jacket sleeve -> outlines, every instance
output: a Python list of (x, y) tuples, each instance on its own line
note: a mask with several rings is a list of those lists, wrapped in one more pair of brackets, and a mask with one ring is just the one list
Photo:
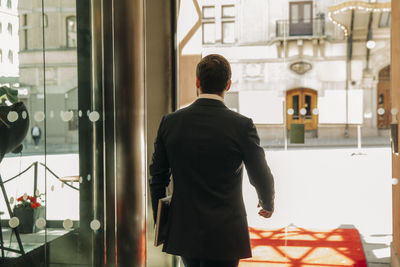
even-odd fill
[(170, 180), (171, 171), (162, 135), (165, 122), (165, 117), (163, 117), (158, 130), (157, 136), (154, 143), (154, 151), (152, 157), (151, 163), (149, 168), (150, 170), (150, 177), (149, 181), (151, 198), (153, 213), (154, 222), (156, 222), (156, 218), (158, 205), (158, 200), (166, 196), (166, 190), (169, 184)]
[(269, 167), (268, 166), (265, 157), (264, 149), (260, 145), (260, 140), (256, 128), (251, 119), (249, 119), (246, 125), (245, 129), (245, 133), (243, 149), (244, 157), (244, 162), (248, 175), (250, 183), (255, 187), (259, 199), (259, 203), (263, 209), (272, 212), (274, 211), (274, 198), (275, 194), (274, 183), (274, 179)]

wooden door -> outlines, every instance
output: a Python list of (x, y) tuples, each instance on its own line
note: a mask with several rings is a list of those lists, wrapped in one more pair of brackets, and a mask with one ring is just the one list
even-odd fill
[(387, 129), (390, 127), (391, 119), (391, 107), (390, 84), (390, 66), (383, 68), (379, 73), (379, 78), (377, 94), (377, 127), (380, 129)]
[(290, 130), (290, 126), (292, 123), (303, 124), (305, 125), (305, 130), (316, 130), (318, 123), (318, 112), (316, 112), (317, 106), (317, 91), (311, 89), (303, 88), (299, 88), (297, 89), (289, 90), (286, 95), (287, 111), (286, 115), (287, 117), (287, 129)]
[(302, 35), (312, 35), (313, 31), (312, 18), (312, 1), (306, 1), (302, 2), (289, 2), (289, 23), (290, 27), (289, 32), (291, 36)]

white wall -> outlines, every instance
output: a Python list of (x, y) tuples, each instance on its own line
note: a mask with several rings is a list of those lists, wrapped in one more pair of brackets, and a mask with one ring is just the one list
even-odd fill
[(344, 61), (323, 61), (315, 64), (316, 66), (318, 80), (323, 81), (332, 82), (345, 81), (346, 79), (346, 62)]
[[(327, 124), (346, 123), (346, 90), (325, 90), (324, 95), (318, 97), (319, 121), (320, 124)], [(363, 124), (363, 90), (348, 90), (348, 124)]]
[(278, 96), (278, 92), (274, 91), (243, 91), (239, 93), (239, 112), (243, 115), (252, 118), (254, 123), (259, 124), (283, 124), (283, 98)]
[[(268, 30), (269, 12), (268, 5), (267, 1), (263, 0), (242, 0), (238, 7), (238, 21), (237, 25), (238, 33), (238, 39), (240, 43), (254, 43), (261, 42), (269, 40)], [(255, 24), (258, 27), (254, 27)]]

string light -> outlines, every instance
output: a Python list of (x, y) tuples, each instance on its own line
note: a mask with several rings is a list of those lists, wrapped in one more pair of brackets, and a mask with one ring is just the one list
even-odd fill
[(328, 15), (329, 20), (335, 25), (338, 25), (344, 32), (345, 37), (347, 37), (349, 32), (349, 30), (344, 24), (333, 18), (333, 15), (335, 15), (348, 10), (357, 10), (369, 12), (389, 12), (391, 9), (391, 4), (390, 2), (382, 3), (370, 3), (359, 1), (349, 1), (351, 2), (346, 2), (329, 8)]

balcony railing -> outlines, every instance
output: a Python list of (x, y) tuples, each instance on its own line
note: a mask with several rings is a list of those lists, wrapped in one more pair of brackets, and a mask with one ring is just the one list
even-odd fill
[(295, 21), (285, 20), (276, 20), (276, 37), (304, 36), (316, 36), (316, 37), (325, 35), (325, 18), (315, 18), (308, 20), (299, 20)]

